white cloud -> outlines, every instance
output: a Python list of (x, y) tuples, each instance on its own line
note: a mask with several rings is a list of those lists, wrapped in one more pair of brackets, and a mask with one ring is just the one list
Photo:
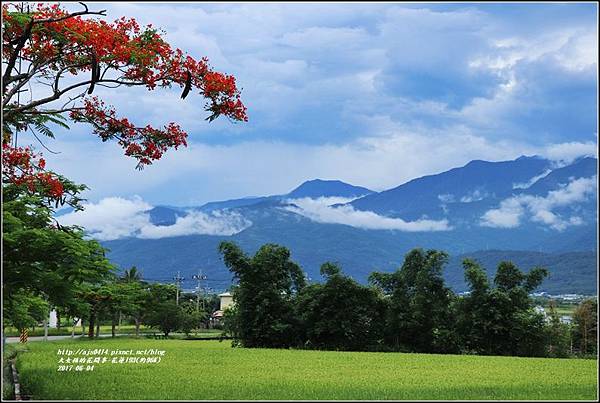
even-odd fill
[(115, 197), (104, 198), (97, 203), (84, 203), (84, 210), (69, 213), (57, 218), (62, 225), (77, 225), (83, 227), (89, 236), (101, 241), (113, 240), (128, 237), (135, 237), (147, 239), (154, 239), (197, 234), (229, 236), (238, 233), (252, 225), (252, 223), (235, 212), (227, 212), (217, 211), (207, 214), (196, 211), (189, 211), (186, 216), (177, 218), (173, 225), (165, 226), (152, 225), (148, 211), (153, 207), (137, 196), (130, 199)]
[[(167, 41), (197, 57), (207, 55), (215, 69), (236, 75), (251, 117), (249, 123), (236, 125), (220, 119), (210, 124), (204, 121), (203, 99), (196, 95), (181, 101), (179, 88), (148, 93), (144, 88), (96, 89), (97, 93), (138, 125), (178, 122), (190, 135), (190, 148), (169, 151), (162, 160), (141, 172), (134, 171), (135, 162), (122, 156), (119, 147), (92, 138), (89, 127), (78, 125), (48, 145), (64, 154), (48, 157), (48, 166), (93, 189), (85, 196), (96, 201), (111, 194), (126, 197), (139, 193), (152, 204), (194, 205), (218, 199), (287, 192), (304, 180), (316, 178), (338, 179), (379, 190), (389, 188), (419, 176), (438, 173), (476, 159), (497, 161), (515, 158), (523, 154), (537, 154), (560, 160), (595, 151), (596, 142), (569, 142), (548, 147), (531, 144), (543, 136), (508, 126), (516, 111), (523, 110), (528, 117), (537, 116), (513, 89), (526, 83), (515, 68), (526, 62), (538, 61), (546, 54), (565, 54), (565, 58), (550, 58), (545, 63), (572, 62), (575, 69), (595, 62), (596, 39), (585, 24), (574, 23), (577, 29), (558, 29), (552, 19), (528, 33), (513, 29), (509, 21), (475, 6), (444, 11), (429, 9), (429, 5), (363, 4), (150, 4), (118, 2), (107, 4), (108, 19), (134, 15), (139, 22), (165, 28)], [(446, 98), (471, 98), (462, 109), (452, 109)], [(589, 135), (574, 129), (573, 138)], [(432, 96), (441, 88), (447, 97)], [(85, 133), (92, 141), (79, 141)], [(498, 84), (492, 78), (500, 74)]]
[(552, 170), (548, 169), (540, 174), (533, 177), (528, 181), (523, 183), (514, 183), (513, 185), (513, 189), (526, 189), (530, 187), (540, 179), (544, 178), (552, 172)]
[(551, 144), (545, 147), (539, 154), (552, 160), (566, 164), (570, 163), (579, 157), (585, 156), (598, 157), (598, 142), (587, 141), (589, 142), (570, 142)]
[[(318, 198), (316, 199), (306, 198), (286, 200), (290, 205), (283, 208), (287, 210), (304, 216), (316, 222), (332, 224), (341, 224), (364, 229), (375, 230), (397, 230), (410, 232), (448, 231), (452, 229), (446, 219), (437, 221), (435, 220), (421, 219), (414, 221), (405, 221), (399, 218), (393, 218), (382, 216), (370, 211), (359, 211), (348, 205), (342, 205), (333, 207), (332, 204), (340, 203), (341, 198)], [(347, 203), (353, 199), (346, 199)]]
[(547, 197), (540, 201), (539, 207), (541, 208), (545, 207), (549, 208), (563, 206), (578, 202), (585, 200), (587, 196), (594, 193), (597, 189), (597, 176), (593, 176), (588, 178), (581, 178), (573, 180), (565, 186), (561, 187), (560, 189), (549, 192)]
[(581, 217), (575, 216), (564, 218), (552, 210), (585, 201), (591, 195), (597, 192), (597, 176), (576, 179), (554, 191), (550, 191), (546, 197), (527, 195), (520, 195), (503, 200), (498, 208), (487, 211), (481, 218), (480, 225), (499, 228), (514, 228), (519, 226), (523, 217), (528, 214), (531, 221), (544, 224), (555, 230), (561, 231), (571, 226), (584, 224)]
[(91, 237), (100, 240), (109, 240), (132, 236), (143, 226), (150, 225), (149, 216), (144, 212), (153, 207), (145, 202), (139, 197), (135, 197), (131, 199), (126, 199), (118, 197), (109, 197), (101, 200), (97, 203), (85, 203), (83, 206), (85, 210), (68, 213), (58, 218), (61, 225), (78, 225), (84, 228)]
[(444, 203), (451, 203), (455, 202), (455, 196), (452, 194), (441, 194), (437, 196), (439, 200)]
[(519, 199), (513, 198), (509, 198), (501, 202), (499, 208), (487, 211), (482, 217), (481, 221), (481, 225), (484, 226), (502, 228), (514, 228), (519, 226), (521, 217), (524, 213), (524, 208)]
[(284, 200), (285, 203), (294, 204), (302, 208), (305, 206), (309, 207), (312, 206), (317, 207), (315, 206), (334, 207), (332, 206), (347, 204), (361, 197), (349, 197), (333, 196), (331, 197), (325, 197), (313, 198), (307, 197), (305, 198), (287, 199)]
[(566, 69), (578, 72), (590, 69), (597, 69), (598, 53), (598, 40), (597, 33), (583, 33), (585, 34), (570, 37), (568, 42), (561, 48), (561, 52), (557, 52), (555, 56), (558, 63)]
[[(564, 27), (548, 25), (527, 35), (507, 36), (490, 36), (490, 47), (483, 50), (469, 61), (468, 65), (473, 72), (487, 71), (497, 77), (500, 83), (491, 93), (473, 98), (458, 114), (465, 124), (480, 132), (488, 131), (488, 135), (494, 134), (528, 136), (534, 133), (547, 138), (554, 137), (555, 142), (558, 137), (569, 138), (591, 135), (592, 125), (587, 125), (587, 133), (569, 133), (584, 121), (593, 122), (595, 113), (590, 110), (580, 110), (576, 114), (569, 109), (575, 104), (587, 105), (595, 98), (596, 76), (598, 53), (597, 28), (595, 23)], [(553, 80), (545, 80), (549, 76), (553, 76)], [(564, 117), (556, 120), (557, 115)], [(587, 87), (587, 93), (581, 90)]]
[(460, 202), (463, 203), (470, 203), (475, 201), (479, 201), (489, 196), (487, 192), (482, 192), (478, 189), (477, 189), (473, 191), (464, 196), (461, 197)]
[(230, 145), (211, 145), (192, 143), (187, 147), (167, 152), (162, 159), (141, 171), (135, 171), (135, 161), (125, 156), (119, 146), (113, 143), (102, 143), (90, 138), (82, 146), (76, 142), (55, 141), (50, 143), (52, 148), (63, 152), (57, 155), (47, 154), (48, 166), (58, 167), (58, 172), (79, 183), (84, 183), (91, 188), (84, 196), (95, 201), (107, 195), (125, 197), (141, 194), (149, 203), (191, 206), (213, 201), (256, 195), (285, 194), (304, 181), (317, 178), (336, 179), (378, 191), (397, 186), (409, 180), (426, 175), (436, 174), (468, 163), (475, 155), (479, 159), (491, 161), (511, 160), (522, 155), (542, 155), (561, 159), (589, 153), (591, 146), (586, 143), (570, 143), (536, 148), (520, 142), (507, 140), (493, 141), (472, 134), (465, 128), (455, 127), (452, 134), (430, 130), (427, 136), (423, 131), (407, 129), (387, 120), (371, 120), (371, 136), (342, 144), (311, 145), (288, 143), (280, 141), (245, 141)]
[(501, 72), (511, 70), (519, 63), (536, 61), (546, 56), (550, 55), (565, 68), (572, 70), (580, 70), (594, 66), (598, 57), (594, 58), (594, 51), (597, 47), (595, 36), (578, 30), (569, 29), (542, 33), (532, 37), (508, 37), (494, 41), (493, 46), (485, 56), (473, 59), (468, 65), (473, 68), (479, 68), (483, 67)]
[(140, 238), (153, 239), (197, 234), (229, 236), (240, 232), (252, 225), (252, 223), (239, 214), (234, 212), (227, 212), (217, 211), (213, 212), (209, 215), (198, 211), (190, 211), (186, 216), (177, 218), (175, 224), (167, 226), (148, 225), (141, 228), (138, 237)]

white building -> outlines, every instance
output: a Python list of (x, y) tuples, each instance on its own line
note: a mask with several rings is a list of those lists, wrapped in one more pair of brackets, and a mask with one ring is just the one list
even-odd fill
[(49, 315), (48, 326), (50, 328), (57, 328), (57, 313), (55, 309), (53, 309), (50, 313)]
[(566, 324), (571, 324), (572, 322), (572, 317), (567, 315), (564, 315), (560, 317), (560, 322)]
[(231, 293), (230, 292), (226, 292), (218, 295), (220, 299), (220, 310), (225, 310), (225, 309), (233, 304), (233, 297)]
[(231, 293), (230, 292), (226, 292), (218, 295), (220, 299), (220, 308), (212, 314), (212, 318), (215, 322), (219, 322), (223, 317), (225, 309), (233, 305), (233, 297)]

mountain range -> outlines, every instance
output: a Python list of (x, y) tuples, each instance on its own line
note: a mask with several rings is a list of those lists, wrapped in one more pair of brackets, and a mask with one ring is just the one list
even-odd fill
[[(217, 253), (218, 244), (225, 239), (236, 242), (249, 253), (253, 253), (264, 243), (277, 243), (290, 248), (293, 259), (299, 263), (313, 281), (320, 281), (319, 266), (326, 261), (339, 262), (346, 273), (363, 283), (373, 270), (390, 271), (398, 267), (409, 250), (416, 247), (441, 249), (449, 253), (450, 259), (444, 273), (449, 285), (457, 291), (466, 290), (460, 261), (467, 256), (477, 258), (492, 275), (499, 260), (512, 260), (526, 271), (540, 265), (549, 268), (551, 274), (539, 290), (550, 292), (595, 294), (597, 273), (597, 158), (585, 157), (563, 165), (537, 156), (524, 156), (511, 161), (492, 162), (477, 160), (442, 173), (417, 178), (393, 188), (379, 192), (335, 180), (313, 180), (305, 182), (287, 194), (250, 197), (212, 202), (192, 207), (157, 206), (146, 212), (152, 225), (174, 229), (186, 222), (186, 232), (154, 239), (135, 236), (103, 242), (110, 259), (123, 269), (135, 264), (148, 280), (169, 281), (178, 270), (188, 279), (200, 269), (208, 276), (207, 284), (216, 290), (224, 290), (231, 284), (231, 277)], [(225, 228), (228, 220), (236, 221), (234, 230), (206, 231), (201, 227), (207, 222), (223, 221), (218, 228)]]

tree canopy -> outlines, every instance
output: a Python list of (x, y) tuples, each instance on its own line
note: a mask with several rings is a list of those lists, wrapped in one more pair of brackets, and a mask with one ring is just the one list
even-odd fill
[(501, 262), (491, 285), (483, 268), (475, 261), (467, 259), (463, 262), (465, 270), (465, 277), (471, 292), (460, 301), (457, 314), (459, 331), (467, 349), (484, 354), (513, 355), (542, 355), (546, 353), (544, 340), (544, 317), (533, 311), (532, 301), (528, 294), (540, 285), (548, 273), (545, 268), (533, 268), (527, 275), (510, 262)]
[(288, 249), (275, 244), (267, 244), (263, 246), (251, 257), (247, 256), (238, 246), (231, 242), (222, 242), (218, 248), (223, 255), (224, 262), (233, 274), (238, 283), (233, 292), (233, 298), (237, 306), (237, 322), (236, 337), (242, 345), (247, 347), (290, 346), (297, 341), (293, 311), (293, 295), (303, 288), (305, 284), (305, 277), (300, 267), (290, 259), (290, 253)]
[(43, 137), (55, 138), (54, 128), (69, 129), (71, 123), (86, 123), (101, 141), (114, 141), (122, 147), (125, 155), (135, 159), (140, 169), (161, 158), (168, 149), (187, 146), (187, 134), (175, 121), (158, 128), (142, 123), (137, 125), (117, 113), (116, 109), (94, 94), (95, 88), (102, 87), (118, 91), (130, 87), (145, 87), (149, 92), (161, 88), (180, 87), (183, 100), (194, 91), (204, 99), (208, 122), (222, 115), (233, 122), (248, 120), (235, 77), (213, 70), (206, 57), (194, 58), (166, 42), (163, 31), (150, 25), (143, 27), (133, 18), (121, 17), (111, 22), (104, 19), (106, 10), (92, 11), (82, 2), (80, 11), (69, 11), (58, 3), (2, 3), (2, 121), (3, 269), (4, 317), (18, 328), (39, 320), (51, 307), (59, 307), (74, 315), (87, 315), (90, 320), (90, 335), (93, 335), (93, 323), (103, 313), (134, 312), (139, 319), (139, 306), (146, 304), (135, 298), (141, 285), (134, 270), (129, 271), (125, 283), (114, 282), (114, 269), (105, 257), (103, 248), (96, 241), (85, 238), (82, 228), (61, 226), (55, 216), (57, 208), (67, 205), (77, 210), (82, 208), (80, 195), (86, 188), (49, 169), (43, 156), (31, 144), (35, 139), (44, 147)]
[[(93, 94), (95, 87), (115, 88), (140, 86), (152, 91), (158, 88), (181, 87), (185, 99), (194, 88), (206, 101), (207, 120), (211, 121), (222, 115), (233, 121), (247, 121), (247, 115), (234, 77), (213, 70), (205, 57), (195, 58), (168, 44), (164, 39), (164, 32), (150, 25), (141, 27), (135, 19), (122, 17), (111, 22), (102, 19), (106, 14), (105, 10), (91, 11), (83, 2), (81, 11), (68, 12), (59, 4), (4, 3), (2, 7), (3, 19), (2, 55), (4, 71), (2, 77), (3, 135), (3, 181), (24, 186), (31, 192), (42, 190), (46, 196), (64, 203), (64, 178), (46, 169), (45, 160), (29, 146), (17, 147), (16, 132), (30, 133), (41, 142), (39, 136), (55, 137), (51, 125), (69, 128), (68, 123), (88, 123), (95, 134), (103, 141), (115, 141), (123, 148), (126, 155), (136, 159), (139, 169), (159, 159), (169, 149), (187, 145), (187, 133), (174, 121), (161, 128), (133, 124), (127, 117), (119, 117), (115, 109)], [(19, 96), (27, 88), (27, 98)]]

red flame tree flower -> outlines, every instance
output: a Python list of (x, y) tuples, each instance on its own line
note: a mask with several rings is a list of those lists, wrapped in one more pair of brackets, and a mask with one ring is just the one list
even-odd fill
[[(247, 121), (246, 109), (241, 100), (235, 77), (211, 70), (207, 58), (195, 59), (178, 49), (172, 48), (163, 38), (163, 33), (150, 25), (142, 27), (132, 18), (120, 18), (111, 23), (97, 17), (105, 15), (105, 11), (91, 11), (82, 3), (83, 10), (69, 13), (58, 4), (51, 5), (39, 3), (24, 9), (22, 5), (6, 4), (2, 5), (3, 31), (3, 74), (2, 78), (3, 134), (3, 182), (26, 185), (30, 189), (46, 189), (48, 195), (55, 198), (62, 196), (57, 177), (45, 171), (45, 163), (32, 163), (36, 156), (31, 149), (16, 148), (12, 145), (15, 132), (27, 130), (39, 134), (53, 136), (47, 124), (52, 123), (67, 127), (67, 121), (90, 123), (94, 133), (104, 141), (116, 140), (127, 155), (137, 159), (139, 169), (160, 158), (168, 149), (186, 145), (187, 134), (176, 123), (170, 122), (160, 129), (149, 126), (137, 127), (126, 118), (117, 116), (116, 110), (91, 94), (97, 86), (116, 87), (144, 86), (149, 90), (179, 86), (182, 90), (182, 98), (186, 98), (191, 91), (195, 90), (206, 99), (207, 120), (211, 121), (222, 115), (233, 121)], [(26, 97), (19, 97), (19, 93), (30, 88), (28, 84), (34, 81), (44, 84), (46, 90), (38, 97), (28, 92)]]

